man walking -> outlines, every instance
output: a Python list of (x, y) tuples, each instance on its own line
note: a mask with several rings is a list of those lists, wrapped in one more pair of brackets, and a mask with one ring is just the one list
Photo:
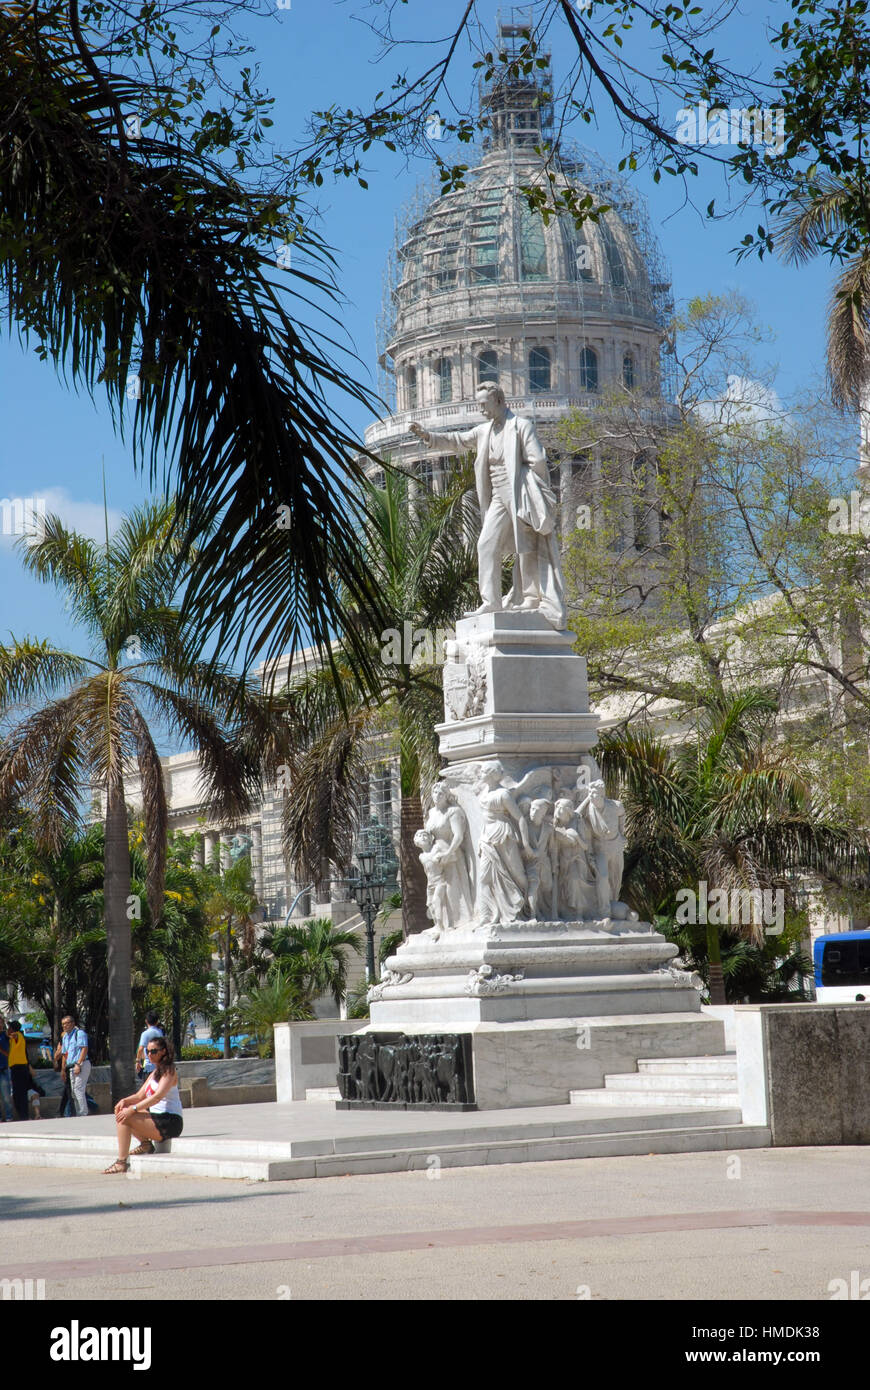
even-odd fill
[(164, 1031), (158, 1021), (158, 1014), (153, 1010), (149, 1010), (145, 1015), (146, 1027), (140, 1037), (136, 1057), (137, 1078), (143, 1081), (156, 1068), (147, 1051), (148, 1043), (155, 1039), (164, 1037)]
[(88, 1115), (86, 1095), (87, 1082), (91, 1069), (91, 1064), (88, 1058), (88, 1038), (84, 1030), (78, 1027), (73, 1016), (67, 1015), (62, 1019), (63, 1037), (60, 1045), (63, 1058), (64, 1081), (68, 1083), (73, 1100), (76, 1115), (82, 1117)]
[(0, 1015), (0, 1122), (5, 1122), (7, 1118), (11, 1121), (14, 1117), (9, 1066), (10, 1039), (6, 1029), (5, 1019)]

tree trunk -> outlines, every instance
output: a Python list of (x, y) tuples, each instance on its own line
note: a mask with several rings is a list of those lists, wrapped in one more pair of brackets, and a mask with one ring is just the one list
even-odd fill
[(723, 1005), (727, 1004), (722, 967), (719, 934), (717, 926), (708, 922), (706, 933), (708, 950), (710, 1005)]
[(61, 1020), (62, 1015), (61, 976), (58, 955), (60, 944), (60, 936), (59, 925), (56, 914), (55, 925), (55, 955), (52, 974), (52, 1008), (51, 1029), (52, 1043), (55, 1047), (62, 1037)]
[(107, 946), (109, 1041), (112, 1103), (116, 1103), (133, 1090), (133, 1062), (135, 1047), (133, 1027), (131, 987), (131, 922), (127, 915), (131, 881), (126, 809), (121, 771), (110, 772), (107, 788), (107, 803), (105, 827), (105, 865), (104, 896)]
[(230, 1005), (231, 933), (231, 916), (227, 924), (224, 981), (224, 1058), (228, 1060), (231, 1056), (229, 1009)]
[(181, 1012), (181, 996), (179, 987), (174, 987), (172, 997), (172, 1040), (176, 1058), (180, 1059), (183, 1042)]
[(400, 856), (403, 932), (406, 939), (411, 935), (423, 931), (431, 925), (426, 914), (426, 876), (419, 859), (419, 851), (414, 843), (414, 835), (423, 825), (421, 798), (419, 793), (402, 796), (400, 820)]

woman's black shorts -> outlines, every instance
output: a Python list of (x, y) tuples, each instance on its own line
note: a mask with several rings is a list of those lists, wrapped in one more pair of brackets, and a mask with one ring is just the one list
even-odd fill
[(179, 1137), (183, 1128), (183, 1117), (175, 1113), (156, 1113), (152, 1111), (150, 1117), (160, 1133), (162, 1141)]

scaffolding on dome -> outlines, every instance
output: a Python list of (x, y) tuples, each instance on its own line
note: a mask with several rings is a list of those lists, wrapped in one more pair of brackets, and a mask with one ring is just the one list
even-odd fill
[[(609, 204), (632, 234), (648, 273), (656, 321), (663, 332), (669, 331), (674, 312), (670, 265), (653, 228), (645, 200), (627, 181), (592, 150), (577, 144), (561, 146), (559, 162), (564, 173), (577, 179)], [(673, 353), (666, 337), (660, 351), (661, 393), (667, 403), (673, 402), (676, 392), (676, 372)]]
[[(421, 186), (396, 219), (393, 247), (384, 271), (382, 303), (376, 326), (380, 392), (394, 412), (396, 408), (395, 378), (386, 350), (395, 332), (401, 309), (411, 302), (454, 289), (461, 283), (460, 276), (470, 268), (462, 265), (463, 247), (460, 241), (449, 242), (443, 233), (434, 235), (427, 216), (442, 199), (432, 196), (431, 181)], [(664, 335), (674, 313), (669, 265), (654, 232), (643, 200), (611, 172), (600, 178), (593, 154), (584, 152), (569, 160), (559, 160), (565, 174), (572, 179), (582, 174), (582, 184), (612, 208), (632, 236), (646, 272), (647, 285), (631, 276), (618, 288), (608, 276), (602, 288), (613, 314), (641, 315), (649, 302), (654, 320)], [(665, 402), (673, 402), (676, 386), (674, 358), (667, 339), (663, 337), (660, 353), (660, 391)], [(562, 233), (578, 266), (586, 238), (567, 215), (561, 214)], [(574, 282), (574, 304), (565, 303), (565, 308), (584, 313), (584, 282), (581, 269)], [(511, 284), (523, 297), (524, 310), (540, 320), (540, 303), (528, 307), (525, 286), (540, 283), (521, 279)], [(562, 294), (553, 294), (553, 328), (558, 333), (560, 304), (566, 293), (563, 285)], [(515, 236), (523, 238), (522, 211), (515, 220)], [(504, 189), (505, 197), (516, 196), (521, 180), (517, 177), (512, 188)], [(602, 220), (602, 235), (608, 236), (607, 213)], [(477, 232), (485, 230), (481, 217), (477, 217)], [(523, 249), (521, 240), (515, 253), (519, 262)], [(409, 265), (419, 273), (411, 277), (407, 273)], [(447, 198), (460, 199), (462, 194), (451, 194)], [(400, 303), (400, 291), (404, 291), (405, 303)]]
[(535, 58), (545, 63), (533, 76), (511, 74), (508, 67), (523, 57), (529, 36), (533, 30), (533, 14), (529, 11), (512, 7), (510, 20), (504, 21), (500, 9), (497, 19), (497, 55), (505, 54), (507, 61), (488, 81), (483, 75), (478, 83), (479, 119), (487, 123), (489, 130), (483, 141), (483, 151), (510, 143), (530, 149), (552, 147), (554, 135), (554, 115), (550, 51), (536, 51)]
[[(540, 54), (547, 64), (530, 77), (510, 75), (503, 64), (480, 89), (480, 117), (487, 129), (478, 148), (461, 152), (470, 166), (465, 188), (441, 195), (433, 174), (420, 186), (396, 219), (393, 248), (385, 269), (383, 299), (377, 325), (377, 347), (382, 397), (396, 410), (396, 380), (386, 352), (402, 321), (417, 306), (428, 305), (420, 319), (427, 325), (441, 295), (509, 282), (512, 299), (519, 295), (523, 345), (546, 313), (556, 336), (568, 330), (583, 337), (587, 312), (596, 323), (602, 314), (654, 323), (661, 332), (657, 394), (668, 404), (675, 394), (675, 363), (665, 333), (673, 313), (669, 268), (640, 195), (592, 150), (562, 143), (551, 154), (559, 176), (610, 207), (631, 241), (628, 246), (607, 212), (588, 233), (601, 241), (608, 270), (596, 280), (581, 268), (588, 237), (565, 212), (555, 220), (560, 231), (548, 237), (542, 220), (529, 209), (519, 189), (536, 180), (534, 163), (552, 143), (552, 87), (549, 52)], [(520, 56), (533, 20), (531, 12), (514, 6), (507, 21), (498, 15), (498, 50), (510, 61)], [(552, 261), (557, 237), (563, 238), (559, 259), (564, 272), (557, 282)], [(566, 393), (575, 396), (581, 387), (579, 379)], [(513, 244), (509, 249), (504, 238), (509, 226)]]

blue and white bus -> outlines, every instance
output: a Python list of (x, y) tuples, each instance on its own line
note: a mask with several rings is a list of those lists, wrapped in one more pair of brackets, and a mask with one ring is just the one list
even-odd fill
[(822, 1003), (855, 1002), (857, 995), (862, 994), (870, 1004), (870, 929), (819, 936), (813, 944), (814, 973), (817, 1001)]

